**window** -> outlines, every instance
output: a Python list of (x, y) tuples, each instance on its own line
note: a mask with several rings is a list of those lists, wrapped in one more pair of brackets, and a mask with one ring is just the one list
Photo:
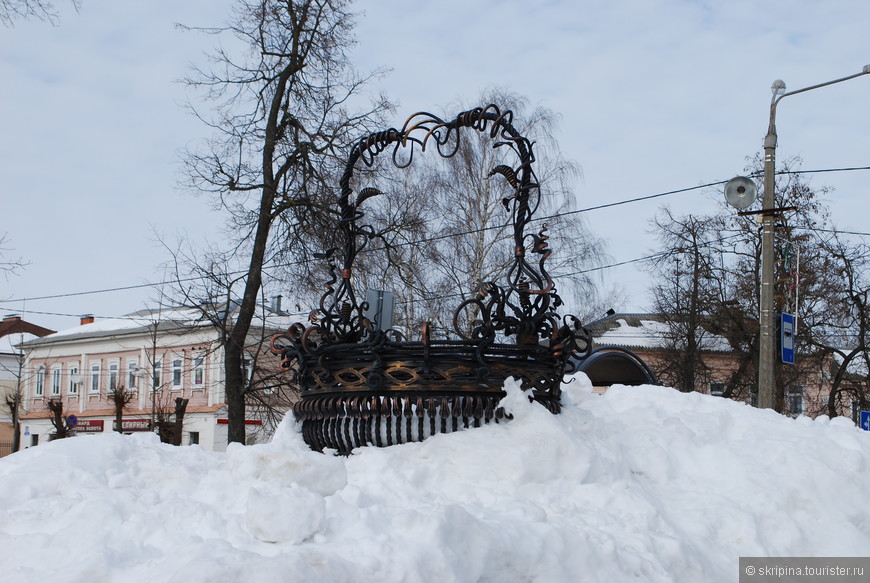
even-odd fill
[(60, 367), (54, 367), (51, 372), (51, 396), (60, 396), (61, 378), (61, 371)]
[(171, 361), (172, 371), (172, 390), (180, 390), (182, 387), (183, 359), (180, 357), (176, 357)]
[(99, 394), (100, 390), (100, 382), (101, 364), (99, 362), (90, 364), (90, 381), (89, 394)]
[(35, 397), (42, 397), (44, 394), (45, 372), (43, 368), (39, 368), (36, 373), (35, 384)]
[(189, 444), (192, 445), (198, 445), (199, 443), (199, 432), (190, 432), (189, 435)]
[(81, 380), (79, 374), (79, 363), (74, 363), (69, 365), (68, 372), (68, 395), (78, 395), (78, 387)]
[(804, 387), (802, 384), (792, 383), (787, 388), (787, 402), (788, 412), (794, 415), (799, 415), (803, 413), (803, 395)]
[(162, 359), (158, 359), (153, 363), (152, 374), (152, 390), (156, 391), (160, 389), (162, 384), (162, 368), (163, 364)]
[(137, 384), (138, 360), (127, 360), (127, 387), (129, 391), (135, 391)]
[(204, 355), (196, 355), (193, 359), (193, 369), (192, 380), (193, 388), (204, 388), (205, 364), (205, 359)]
[(719, 397), (730, 398), (734, 389), (734, 385), (730, 383), (710, 382), (708, 385), (708, 390), (710, 395)]
[(251, 358), (244, 358), (242, 364), (242, 372), (243, 376), (247, 381), (251, 380), (253, 373), (253, 362)]
[(108, 386), (109, 390), (113, 390), (118, 387), (119, 373), (119, 362), (110, 362), (108, 369), (109, 373), (108, 376)]

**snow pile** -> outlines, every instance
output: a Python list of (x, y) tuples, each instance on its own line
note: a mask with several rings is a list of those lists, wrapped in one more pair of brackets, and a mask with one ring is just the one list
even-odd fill
[(594, 395), (584, 376), (565, 386), (564, 412), (556, 417), (528, 401), (512, 383), (505, 404), (514, 413), (513, 421), (384, 449), (364, 448), (348, 458), (309, 452), (294, 423), (286, 419), (272, 443), (214, 453), (195, 447), (167, 447), (149, 435), (80, 437), (33, 448), (0, 460), (0, 571), (8, 581), (256, 581), (260, 583), (291, 581), (581, 581), (736, 581), (739, 556), (864, 556), (870, 548), (870, 436), (845, 420), (793, 420), (722, 399), (657, 387), (615, 387), (602, 396)]

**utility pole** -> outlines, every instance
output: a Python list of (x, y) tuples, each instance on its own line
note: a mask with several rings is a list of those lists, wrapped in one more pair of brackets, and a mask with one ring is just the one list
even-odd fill
[(849, 80), (870, 73), (870, 65), (864, 65), (862, 72), (830, 81), (787, 92), (784, 81), (776, 80), (771, 87), (773, 94), (770, 107), (769, 128), (764, 140), (764, 187), (762, 217), (760, 310), (759, 319), (760, 330), (758, 376), (758, 408), (774, 408), (774, 359), (775, 351), (774, 326), (774, 220), (780, 209), (775, 208), (775, 151), (777, 143), (777, 135), (775, 123), (776, 107), (783, 98), (789, 96)]

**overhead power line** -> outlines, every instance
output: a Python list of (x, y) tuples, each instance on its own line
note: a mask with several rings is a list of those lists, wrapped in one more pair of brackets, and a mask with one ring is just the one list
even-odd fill
[[(631, 204), (725, 184), (728, 180), (721, 180), (673, 190), (563, 212), (541, 217), (535, 217), (533, 221), (538, 222)], [(150, 288), (155, 288), (170, 282), (154, 283), (150, 282), (115, 287), (20, 298), (6, 299), (7, 303), (48, 300)], [(504, 228), (503, 224), (447, 234), (411, 241), (395, 243), (394, 247), (413, 245)], [(870, 170), (870, 166), (807, 170), (785, 170), (776, 172), (776, 175), (824, 173)], [(648, 260), (661, 254), (656, 254), (651, 256), (632, 259), (609, 265), (591, 268), (578, 273), (603, 270)], [(191, 282), (202, 278), (192, 276), (187, 278), (173, 279), (171, 283)], [(829, 231), (862, 236), (870, 236), (870, 233), (843, 231)], [(243, 274), (248, 270), (240, 270), (226, 273), (230, 276)], [(302, 262), (294, 262), (272, 266), (276, 267), (297, 265)], [(44, 313), (42, 312), (28, 311), (27, 313)], [(53, 315), (45, 311), (45, 315)], [(824, 229), (817, 229), (824, 232)]]

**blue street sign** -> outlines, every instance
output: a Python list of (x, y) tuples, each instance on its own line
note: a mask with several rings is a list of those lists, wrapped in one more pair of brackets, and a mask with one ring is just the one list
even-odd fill
[(77, 417), (74, 415), (69, 415), (67, 418), (67, 424), (69, 428), (74, 428), (77, 424)]
[(781, 336), (781, 359), (783, 363), (794, 364), (795, 360), (794, 316), (795, 315), (784, 313), (781, 316), (781, 324), (780, 328)]
[(866, 431), (870, 431), (870, 411), (860, 411), (860, 427)]

